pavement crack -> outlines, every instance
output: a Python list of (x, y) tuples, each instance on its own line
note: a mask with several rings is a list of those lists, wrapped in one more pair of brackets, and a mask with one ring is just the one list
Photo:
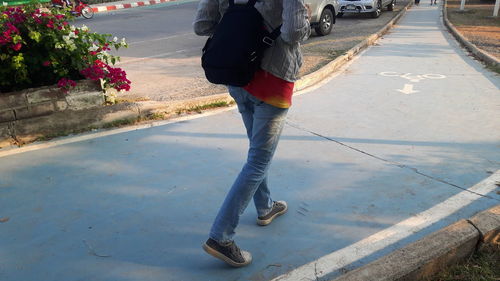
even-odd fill
[(317, 263), (314, 264), (315, 276), (315, 280), (318, 281), (319, 281), (319, 279), (317, 269)]
[(96, 253), (96, 252), (86, 240), (82, 240), (83, 242), (87, 247), (89, 251), (89, 253), (95, 256), (99, 257), (103, 257), (108, 258), (106, 257), (111, 257), (111, 255), (105, 255)]
[(488, 195), (481, 194), (477, 192), (472, 191), (466, 188), (442, 179), (421, 172), (416, 168), (403, 164), (386, 159), (367, 152), (344, 143), (340, 141), (334, 139), (315, 132), (302, 127), (289, 121), (286, 121), (286, 124), (292, 127), (297, 129), (327, 140), (348, 148), (349, 149), (361, 153), (370, 157), (403, 169), (409, 170), (419, 175), (438, 182), (460, 189), (479, 196), (499, 201), (499, 200)]

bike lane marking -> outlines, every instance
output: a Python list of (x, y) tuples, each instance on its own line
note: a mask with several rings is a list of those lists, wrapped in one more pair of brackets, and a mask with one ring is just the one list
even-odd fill
[[(434, 80), (441, 79), (445, 79), (446, 77), (445, 75), (439, 74), (432, 74), (434, 73), (426, 74), (417, 74), (407, 73), (401, 74), (396, 72), (390, 71), (383, 71), (385, 72), (380, 72), (379, 75), (386, 77), (397, 77), (408, 80), (409, 82), (416, 83), (426, 79)], [(414, 85), (413, 84), (405, 83), (402, 89), (397, 89), (395, 90), (404, 94), (412, 94), (420, 92), (421, 91), (415, 90), (413, 89)]]
[(421, 230), (449, 216), (477, 200), (484, 197), (476, 194), (486, 194), (494, 191), (497, 187), (496, 182), (500, 181), (500, 169), (489, 177), (478, 183), (470, 188), (455, 195), (425, 211), (420, 213), (344, 248), (322, 257), (276, 278), (271, 281), (288, 281), (311, 280), (311, 278), (321, 278), (359, 260), (400, 241)]

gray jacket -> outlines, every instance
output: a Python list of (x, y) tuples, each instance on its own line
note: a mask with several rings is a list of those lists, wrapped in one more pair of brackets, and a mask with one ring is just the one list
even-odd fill
[[(269, 31), (273, 30), (281, 24), (281, 33), (273, 46), (266, 50), (261, 66), (265, 70), (276, 76), (288, 81), (293, 82), (297, 79), (297, 75), (302, 63), (302, 56), (300, 50), (300, 42), (306, 40), (309, 36), (311, 31), (309, 22), (307, 19), (307, 10), (305, 7), (304, 0), (257, 0), (255, 7), (261, 14)], [(201, 0), (199, 4), (194, 22), (194, 31), (198, 35), (210, 36), (214, 31), (217, 24), (228, 7), (228, 0)], [(245, 3), (247, 0), (240, 0)], [(238, 4), (238, 0), (234, 1)]]

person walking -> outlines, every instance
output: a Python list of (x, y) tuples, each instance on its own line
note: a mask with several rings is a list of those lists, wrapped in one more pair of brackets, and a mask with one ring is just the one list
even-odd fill
[[(252, 257), (250, 253), (239, 248), (234, 241), (235, 230), (239, 222), (240, 217), (253, 197), (257, 213), (257, 224), (264, 226), (269, 224), (277, 217), (285, 213), (288, 207), (285, 201), (273, 201), (268, 183), (268, 170), (280, 137), (288, 110), (291, 105), (292, 94), (295, 80), (302, 62), (302, 55), (300, 49), (300, 42), (308, 38), (311, 31), (309, 20), (311, 10), (304, 4), (304, 0), (257, 0), (254, 6), (263, 17), (265, 26), (270, 31), (280, 26), (281, 33), (272, 46), (266, 50), (262, 59), (261, 66), (250, 83), (243, 87), (228, 86), (229, 93), (235, 101), (243, 120), (249, 142), (247, 161), (231, 187), (214, 221), (210, 231), (208, 240), (203, 244), (203, 249), (209, 254), (235, 267), (245, 266), (251, 263)], [(229, 5), (228, 0), (200, 0), (193, 25), (196, 35), (209, 36), (213, 34), (218, 23)], [(238, 4), (246, 3), (246, 0), (239, 0)]]

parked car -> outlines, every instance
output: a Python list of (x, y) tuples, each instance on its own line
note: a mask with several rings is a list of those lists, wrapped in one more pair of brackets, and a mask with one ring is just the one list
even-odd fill
[(393, 11), (395, 0), (340, 0), (340, 10), (337, 17), (342, 17), (346, 13), (353, 13), (357, 14), (362, 13), (368, 13), (374, 18), (378, 18), (380, 15), (384, 7), (387, 7), (387, 11)]
[(305, 0), (306, 4), (310, 6), (311, 12), (311, 20), (310, 18), (311, 25), (315, 30), (317, 34), (321, 36), (328, 35), (331, 31), (335, 22), (336, 16), (339, 11), (340, 6), (338, 0)]

